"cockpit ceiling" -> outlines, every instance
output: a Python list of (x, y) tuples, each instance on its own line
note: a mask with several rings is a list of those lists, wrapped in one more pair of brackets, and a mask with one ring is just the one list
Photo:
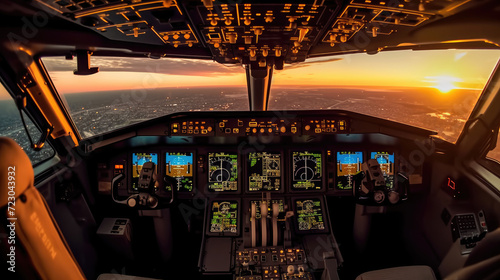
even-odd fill
[[(348, 1), (318, 0), (284, 2), (280, 1), (218, 1), (132, 0), (128, 1), (116, 0), (36, 0), (33, 5), (67, 20), (94, 31), (115, 43), (119, 42), (153, 46), (154, 52), (150, 55), (158, 57), (174, 53), (191, 54), (199, 54), (201, 50), (209, 51), (213, 59), (221, 63), (254, 63), (263, 66), (270, 62), (278, 67), (286, 63), (303, 62), (307, 57), (356, 51), (376, 52), (388, 47), (427, 43), (439, 43), (431, 41), (432, 36), (420, 36), (414, 35), (424, 26), (447, 18), (466, 9), (473, 9), (477, 2), (469, 0), (352, 0)], [(474, 38), (469, 34), (459, 34), (450, 30), (449, 40), (489, 39), (484, 37)]]

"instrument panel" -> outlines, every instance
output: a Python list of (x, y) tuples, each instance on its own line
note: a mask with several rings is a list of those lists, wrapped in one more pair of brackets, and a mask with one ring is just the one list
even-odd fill
[(329, 149), (321, 150), (307, 148), (301, 149), (293, 148), (285, 148), (281, 151), (277, 151), (277, 147), (271, 147), (269, 151), (249, 152), (226, 149), (194, 149), (184, 148), (176, 150), (163, 150), (159, 149), (152, 151), (148, 149), (140, 150), (129, 153), (123, 160), (114, 159), (110, 165), (115, 167), (112, 174), (124, 173), (128, 179), (120, 185), (127, 185), (128, 193), (136, 193), (148, 190), (139, 185), (141, 171), (145, 163), (149, 162), (154, 163), (157, 184), (155, 188), (169, 194), (172, 190), (173, 185), (175, 192), (188, 194), (197, 191), (201, 191), (209, 196), (220, 194), (259, 194), (264, 192), (281, 193), (317, 193), (332, 192), (342, 195), (351, 195), (355, 185), (361, 183), (355, 178), (362, 173), (362, 163), (369, 159), (377, 159), (386, 182), (386, 190), (397, 188), (395, 177), (398, 171), (398, 154), (393, 151)]

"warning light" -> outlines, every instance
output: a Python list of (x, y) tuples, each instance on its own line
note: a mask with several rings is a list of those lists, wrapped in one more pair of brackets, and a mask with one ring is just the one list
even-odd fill
[(113, 168), (118, 169), (122, 169), (125, 167), (122, 165), (115, 165), (115, 167)]
[(453, 190), (457, 189), (456, 188), (455, 183), (451, 178), (448, 178), (448, 187), (452, 189)]

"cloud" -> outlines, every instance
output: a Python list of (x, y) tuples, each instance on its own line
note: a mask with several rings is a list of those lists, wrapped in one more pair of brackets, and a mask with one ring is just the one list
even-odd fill
[[(112, 57), (91, 57), (91, 67), (99, 67), (100, 72), (139, 72), (178, 75), (205, 76), (205, 77), (225, 75), (236, 75), (243, 74), (244, 70), (242, 66), (238, 64), (220, 64), (216, 62), (208, 60), (177, 58), (150, 59), (146, 58)], [(41, 59), (49, 72), (56, 71), (68, 71), (72, 72), (77, 68), (76, 57), (72, 60), (67, 60), (62, 57), (46, 57)], [(336, 61), (342, 60), (342, 58), (313, 58), (305, 62), (293, 64), (286, 64), (284, 69), (292, 69)]]
[[(232, 65), (226, 66), (212, 61), (195, 59), (173, 58), (152, 59), (144, 58), (135, 58), (121, 57), (117, 58), (103, 57), (91, 57), (91, 67), (99, 67), (100, 72), (140, 72), (164, 74), (177, 75), (208, 76), (231, 75), (236, 75), (244, 73), (244, 69), (238, 65)], [(67, 60), (61, 57), (47, 57), (41, 59), (49, 72), (56, 71), (72, 71), (76, 69), (76, 58), (72, 60)]]

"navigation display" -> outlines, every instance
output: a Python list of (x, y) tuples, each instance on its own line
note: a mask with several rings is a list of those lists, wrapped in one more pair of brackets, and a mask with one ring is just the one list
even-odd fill
[(337, 153), (337, 166), (336, 185), (337, 189), (341, 190), (345, 190), (352, 189), (354, 185), (354, 175), (358, 174), (361, 170), (361, 166), (363, 162), (363, 152), (358, 152), (342, 151)]
[(221, 152), (219, 153), (208, 153), (209, 172), (208, 175), (208, 187), (209, 191), (238, 191), (238, 157), (236, 153), (229, 153)]
[(384, 152), (371, 152), (371, 157), (372, 159), (376, 159), (380, 165), (380, 168), (383, 173), (386, 183), (386, 187), (390, 189), (394, 188), (394, 153)]
[[(191, 192), (193, 189), (193, 153), (189, 152), (167, 152), (165, 157), (166, 171), (166, 175), (171, 177), (175, 179), (177, 183), (175, 187), (177, 191), (184, 192)], [(166, 191), (171, 191), (170, 184), (166, 186)]]
[(156, 170), (157, 172), (158, 158), (158, 154), (156, 153), (132, 153), (132, 189), (136, 191), (138, 190), (138, 184), (140, 173), (144, 164), (147, 162), (152, 162), (155, 164)]
[(249, 153), (248, 156), (247, 168), (248, 172), (248, 190), (251, 191), (276, 191), (280, 190), (281, 184), (281, 155), (278, 153), (257, 152), (253, 153)]
[(220, 201), (218, 202), (214, 201), (211, 205), (210, 227), (209, 232), (212, 233), (223, 233), (238, 234), (238, 203), (235, 201)]
[(297, 221), (299, 231), (323, 231), (326, 229), (324, 221), (321, 203), (321, 199), (310, 199), (306, 200), (297, 200), (295, 201)]
[(303, 152), (293, 152), (293, 169), (292, 171), (293, 175), (292, 190), (320, 190), (322, 187), (322, 156), (321, 152), (309, 152), (305, 151)]
[[(279, 205), (279, 213), (284, 213), (284, 203), (282, 199), (277, 200), (273, 199), (268, 203), (268, 214), (267, 216), (268, 218), (272, 218), (272, 206), (274, 203), (278, 203)], [(259, 200), (253, 200), (250, 202), (256, 204), (256, 213), (255, 217), (256, 219), (260, 219), (261, 217), (261, 213), (260, 209), (261, 201)]]

